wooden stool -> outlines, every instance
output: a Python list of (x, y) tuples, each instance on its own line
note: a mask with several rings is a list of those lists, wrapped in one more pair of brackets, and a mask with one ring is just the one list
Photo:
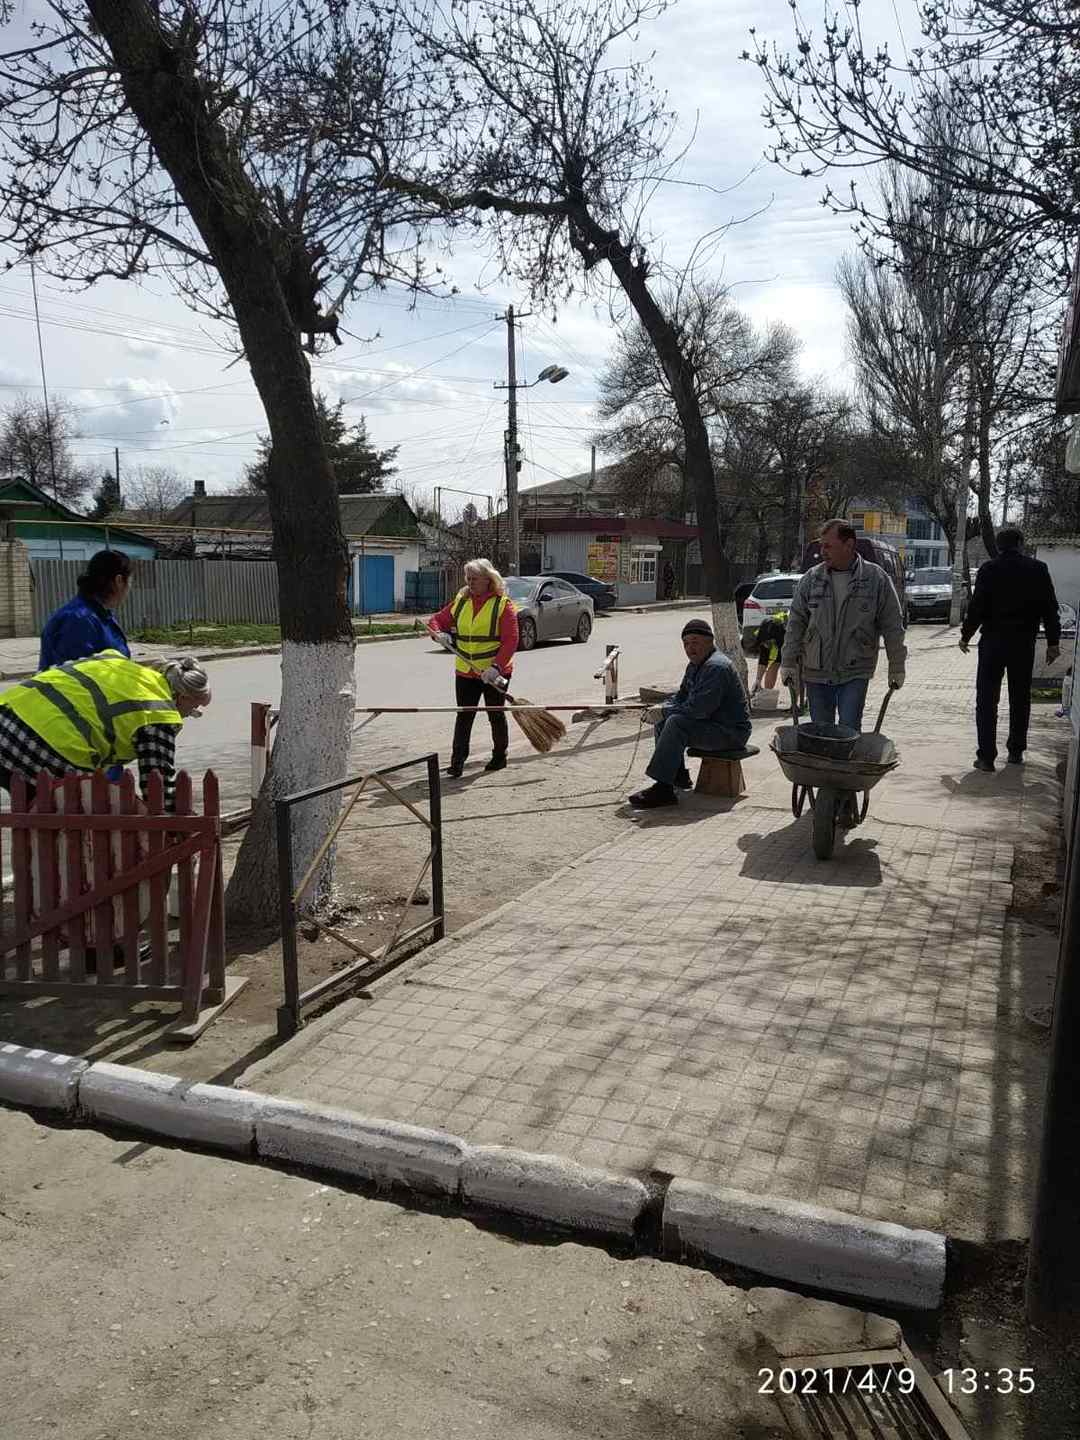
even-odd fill
[(759, 747), (748, 746), (742, 749), (717, 751), (691, 747), (686, 752), (689, 757), (699, 758), (701, 762), (694, 793), (729, 798), (737, 798), (746, 793), (746, 786), (740, 760), (759, 754)]

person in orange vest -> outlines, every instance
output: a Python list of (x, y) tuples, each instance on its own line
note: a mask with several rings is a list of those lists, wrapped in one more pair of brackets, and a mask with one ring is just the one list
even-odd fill
[[(512, 672), (512, 658), (518, 643), (518, 623), (515, 607), (507, 595), (503, 578), (488, 559), (479, 558), (468, 561), (464, 568), (466, 584), (427, 624), (433, 640), (456, 655), (455, 679), (456, 705), (479, 706), (482, 695), (491, 727), (493, 751), (485, 770), (492, 773), (506, 767), (509, 735), (505, 712), (506, 684)], [(470, 710), (457, 714), (454, 730), (451, 761), (446, 773), (454, 779), (462, 777), (476, 711)]]

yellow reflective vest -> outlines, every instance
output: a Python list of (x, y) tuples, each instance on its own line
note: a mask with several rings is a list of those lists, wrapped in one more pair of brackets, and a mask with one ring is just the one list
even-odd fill
[(452, 625), (455, 637), (456, 669), (460, 674), (481, 673), (492, 664), (500, 648), (499, 634), (501, 621), (506, 608), (513, 604), (506, 595), (491, 595), (475, 614), (470, 592), (467, 587), (459, 591), (451, 606)]
[(134, 737), (139, 729), (149, 724), (182, 725), (183, 721), (165, 677), (155, 669), (138, 664), (114, 650), (104, 650), (92, 656), (45, 670), (0, 694), (0, 707), (11, 711), (75, 769), (89, 771), (135, 759)]

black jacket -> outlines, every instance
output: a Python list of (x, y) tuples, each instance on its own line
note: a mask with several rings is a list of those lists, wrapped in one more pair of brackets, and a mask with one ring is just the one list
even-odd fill
[(1003, 552), (980, 567), (971, 601), (961, 631), (962, 641), (967, 642), (981, 626), (984, 633), (1030, 635), (1036, 633), (1041, 620), (1049, 646), (1058, 646), (1061, 634), (1057, 599), (1047, 565), (1016, 550)]

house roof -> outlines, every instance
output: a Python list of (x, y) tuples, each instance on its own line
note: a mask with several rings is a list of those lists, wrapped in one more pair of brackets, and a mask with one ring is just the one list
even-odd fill
[(536, 529), (539, 533), (590, 532), (602, 534), (623, 534), (652, 535), (660, 539), (689, 540), (699, 539), (700, 533), (698, 527), (664, 519), (645, 517), (607, 516), (594, 514), (569, 517), (541, 519), (529, 523), (529, 529)]
[[(210, 495), (188, 497), (171, 512), (168, 524), (198, 529), (270, 532), (271, 526), (268, 500), (262, 495)], [(339, 497), (342, 527), (347, 537), (385, 532), (378, 522), (393, 519), (396, 525), (404, 524), (404, 529), (393, 532), (416, 534), (418, 522), (411, 508), (401, 494), (346, 495)]]
[[(87, 516), (74, 511), (22, 477), (11, 477), (0, 482), (0, 507), (16, 507), (25, 513), (12, 515), (12, 523), (47, 523), (33, 512), (45, 509), (66, 523), (96, 529), (100, 533), (102, 549), (106, 548), (105, 533), (102, 522), (91, 521)], [(124, 539), (153, 546), (157, 543), (151, 538), (110, 519), (108, 525), (110, 536), (114, 534)]]
[(593, 474), (589, 471), (522, 489), (520, 493), (521, 502), (526, 504), (528, 497), (556, 498), (592, 494), (604, 489), (602, 483), (612, 478), (618, 467), (614, 464), (597, 468), (595, 475), (595, 483), (591, 483)]

